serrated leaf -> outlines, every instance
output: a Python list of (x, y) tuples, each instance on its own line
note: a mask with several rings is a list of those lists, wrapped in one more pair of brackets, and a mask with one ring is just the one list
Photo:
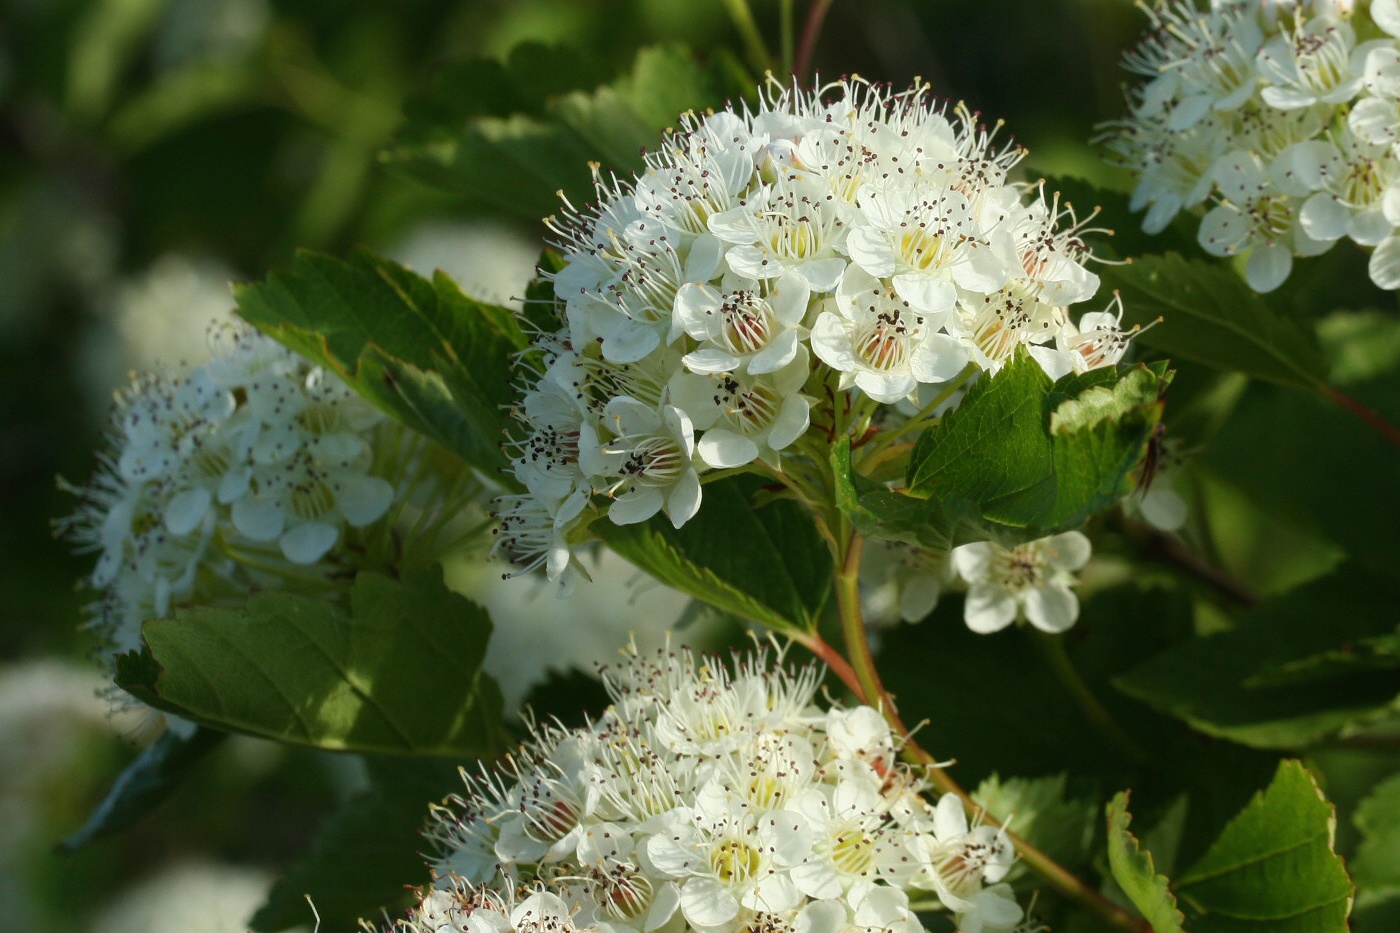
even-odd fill
[[(447, 70), (426, 97), (410, 105), (408, 125), (382, 158), (431, 184), (490, 207), (535, 219), (558, 209), (557, 191), (578, 205), (595, 197), (589, 163), (600, 163), (606, 171), (623, 176), (643, 169), (642, 151), (663, 145), (662, 131), (674, 125), (681, 112), (723, 104), (724, 90), (717, 75), (680, 46), (658, 46), (639, 50), (628, 73), (609, 79), (600, 68), (569, 48), (527, 45), (502, 65), (466, 63)], [(462, 99), (478, 96), (480, 87), (488, 88), (488, 106), (461, 104)]]
[(1281, 761), (1273, 781), (1227, 824), (1211, 848), (1176, 880), (1177, 897), (1190, 908), (1192, 933), (1240, 933), (1254, 929), (1274, 933), (1345, 933), (1354, 890), (1340, 859), (1333, 850), (1335, 812), (1301, 762)]
[(216, 729), (196, 728), (188, 738), (169, 728), (124, 768), (110, 789), (81, 828), (61, 841), (58, 847), (61, 852), (72, 853), (95, 841), (127, 829), (167, 797), (193, 766), (221, 743), (227, 734)]
[(374, 404), (462, 457), (468, 463), (493, 476), (506, 466), (500, 447), (508, 421), (506, 410), (515, 397), (510, 381), (512, 356), (528, 342), (509, 310), (468, 299), (451, 279), (439, 272), (431, 282), (394, 263), (361, 250), (345, 260), (308, 252), (299, 253), (290, 271), (272, 274), (264, 281), (234, 288), (240, 315), (273, 338), (335, 372)]
[(1366, 671), (1340, 670), (1337, 676), (1305, 682), (1270, 683), (1267, 673), (1288, 665), (1330, 655), (1355, 641), (1392, 633), (1399, 588), (1350, 566), (1253, 611), (1234, 629), (1205, 638), (1196, 638), (1178, 645), (1116, 679), (1115, 684), (1126, 693), (1186, 722), (1202, 732), (1261, 748), (1297, 748), (1339, 733), (1343, 735), (1400, 708), (1400, 678), (1392, 669)]
[(1125, 324), (1150, 325), (1160, 317), (1161, 321), (1134, 339), (1176, 358), (1196, 361), (1210, 366), (1293, 387), (1316, 390), (1323, 387), (1328, 369), (1313, 333), (1274, 307), (1268, 298), (1256, 293), (1226, 265), (1170, 254), (1137, 257), (1130, 264), (1103, 267), (1099, 273), (1104, 287), (1119, 292), (1123, 301)]
[(910, 456), (907, 478), (908, 495), (860, 480), (841, 462), (833, 462), (838, 484), (838, 502), (864, 534), (940, 547), (990, 538), (1006, 540), (1036, 538), (1077, 524), (1093, 513), (1113, 505), (1133, 488), (1132, 474), (1142, 461), (1163, 412), (1160, 396), (1170, 378), (1163, 364), (1103, 370), (1065, 377), (1053, 384), (1030, 356), (1022, 352), (995, 376), (978, 381), (955, 410), (920, 436)]
[(376, 754), (442, 755), (463, 758), (492, 751), (501, 716), (499, 687), (480, 669), (491, 627), (486, 611), (445, 587), (438, 569), (397, 581), (375, 573), (361, 572), (352, 585), (349, 612), (323, 600), (279, 591), (252, 595), (244, 609), (202, 608), (176, 611), (172, 618), (150, 620), (142, 627), (146, 650), (119, 658), (117, 684), (152, 706), (210, 726), (318, 748)]
[(722, 610), (778, 630), (814, 628), (830, 593), (833, 570), (830, 556), (807, 511), (792, 501), (779, 499), (755, 508), (754, 497), (762, 488), (761, 479), (743, 474), (704, 486), (704, 503), (698, 514), (678, 530), (663, 515), (639, 524), (620, 526), (604, 521), (595, 526), (608, 546), (662, 582)]
[(1107, 846), (1109, 864), (1113, 879), (1148, 921), (1156, 933), (1182, 933), (1183, 917), (1166, 877), (1156, 872), (1151, 853), (1142, 849), (1138, 841), (1129, 831), (1131, 816), (1128, 811), (1128, 792), (1119, 792), (1107, 806), (1108, 835)]
[(1011, 830), (1072, 872), (1087, 861), (1094, 835), (1098, 809), (1096, 802), (1067, 796), (1067, 775), (1063, 773), (1037, 778), (1001, 778), (995, 774), (983, 780), (972, 794), (973, 798), (1004, 824), (1009, 818)]
[(1364, 889), (1393, 889), (1400, 894), (1400, 775), (1395, 775), (1376, 785), (1370, 794), (1357, 807), (1352, 820), (1363, 836), (1351, 865), (1353, 880)]
[[(360, 918), (373, 919), (383, 912), (408, 906), (406, 886), (427, 884), (431, 879), (422, 854), (426, 842), (420, 832), (431, 804), (462, 786), (456, 763), (417, 759), (372, 759), (367, 762), (371, 783), (367, 791), (349, 800), (323, 824), (311, 846), (274, 885), (265, 902), (251, 920), (252, 928), (265, 933), (308, 924), (318, 918), (322, 930), (352, 930)], [(316, 907), (314, 917), (306, 898)]]

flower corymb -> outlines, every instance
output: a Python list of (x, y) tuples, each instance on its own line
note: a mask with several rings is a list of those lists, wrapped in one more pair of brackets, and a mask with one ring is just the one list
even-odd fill
[(1127, 340), (1099, 341), (1105, 352), (1085, 353), (1086, 336), (1068, 310), (1098, 291), (1080, 221), (1056, 196), (1010, 178), (1022, 150), (999, 148), (972, 112), (936, 102), (925, 85), (897, 93), (853, 78), (807, 92), (770, 82), (755, 106), (684, 117), (632, 183), (598, 176), (596, 204), (567, 209), (549, 221), (563, 267), (551, 274), (558, 326), (526, 354), (512, 469), (528, 495), (502, 502), (499, 550), (523, 568), (546, 566), (551, 578), (568, 584), (570, 544), (595, 517), (629, 525), (663, 513), (678, 529), (700, 509), (706, 471), (743, 469), (783, 480), (796, 461), (826, 460), (810, 437), (823, 425), (832, 441), (833, 411), (875, 410), (918, 399), (922, 390), (997, 372), (1024, 346), (1053, 376), (1118, 362)]
[(1124, 63), (1146, 80), (1129, 91), (1129, 116), (1105, 127), (1110, 158), (1138, 175), (1131, 207), (1146, 210), (1143, 230), (1159, 233), (1183, 210), (1206, 208), (1197, 229), (1200, 246), (1215, 257), (1244, 256), (1246, 280), (1256, 291), (1269, 292), (1288, 280), (1294, 257), (1318, 256), (1344, 237), (1371, 251), (1369, 278), (1382, 289), (1400, 289), (1400, 166), (1396, 151), (1400, 88), (1400, 3), (1384, 0), (1363, 4), (1323, 0), (1282, 3), (1265, 0), (1217, 0), (1202, 10), (1188, 0), (1159, 0), (1147, 9), (1152, 27)]
[(922, 796), (923, 781), (896, 760), (897, 740), (873, 707), (820, 709), (815, 703), (820, 671), (813, 666), (787, 670), (764, 649), (725, 662), (665, 648), (649, 656), (632, 651), (602, 674), (613, 704), (593, 723), (580, 729), (539, 726), (533, 740), (497, 770), (466, 777), (467, 790), (436, 811), (431, 832), (441, 845), (435, 868), (439, 881), (399, 929), (421, 931), (494, 929), (507, 916), (518, 930), (527, 905), (549, 910), (564, 929), (629, 933), (764, 930), (774, 933), (875, 927), (918, 933), (923, 928), (910, 905), (909, 890), (929, 891), (964, 924), (1011, 927), (1023, 916), (1002, 880), (1013, 854), (1006, 835), (985, 826), (970, 827), (954, 794), (933, 805)]

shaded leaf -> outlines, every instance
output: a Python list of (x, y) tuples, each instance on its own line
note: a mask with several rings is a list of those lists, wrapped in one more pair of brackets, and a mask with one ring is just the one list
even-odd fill
[(1301, 762), (1281, 761), (1273, 781), (1227, 824), (1211, 848), (1176, 880), (1177, 895), (1192, 914), (1188, 924), (1194, 933), (1234, 933), (1258, 929), (1277, 933), (1344, 933), (1354, 890), (1340, 858), (1333, 850), (1334, 812)]
[(227, 734), (215, 729), (197, 727), (191, 736), (184, 737), (169, 728), (124, 768), (110, 789), (81, 828), (61, 841), (58, 848), (61, 852), (72, 853), (92, 842), (126, 830), (167, 797), (193, 766), (221, 743)]
[(361, 250), (345, 260), (309, 252), (300, 252), (290, 270), (270, 275), (265, 281), (234, 288), (240, 315), (270, 336), (317, 363), (332, 369), (374, 404), (462, 457), (468, 463), (493, 476), (507, 465), (500, 447), (508, 421), (507, 410), (514, 398), (510, 372), (513, 355), (528, 342), (509, 310), (467, 298), (450, 278), (440, 272), (430, 282), (402, 266)]
[(445, 70), (432, 90), (409, 107), (409, 123), (382, 158), (425, 182), (495, 209), (535, 219), (559, 209), (558, 191), (574, 204), (583, 204), (595, 197), (590, 163), (600, 163), (606, 171), (623, 176), (643, 169), (642, 150), (663, 145), (662, 131), (674, 125), (681, 112), (723, 104), (724, 90), (716, 74), (679, 46), (658, 46), (639, 50), (628, 74), (613, 77), (575, 50), (528, 43), (517, 49), (504, 64), (477, 61), (462, 63)]
[(1256, 293), (1226, 265), (1169, 253), (1161, 256), (1140, 256), (1127, 265), (1105, 266), (1099, 271), (1104, 287), (1118, 291), (1123, 301), (1125, 324), (1147, 325), (1162, 320), (1136, 338), (1137, 342), (1176, 357), (1298, 388), (1317, 389), (1323, 386), (1328, 370), (1313, 333), (1275, 308), (1267, 297)]
[(1142, 461), (1162, 415), (1161, 394), (1170, 378), (1163, 364), (1100, 370), (1050, 381), (1038, 364), (1022, 352), (1008, 366), (973, 386), (957, 408), (920, 436), (909, 457), (907, 494), (867, 480), (852, 472), (847, 446), (832, 450), (838, 505), (866, 536), (909, 541), (942, 550), (964, 543), (992, 538), (1008, 543), (1040, 537), (1076, 525), (1095, 512), (1111, 506), (1133, 489), (1133, 474)]
[[(251, 921), (253, 929), (265, 933), (311, 923), (317, 916), (323, 930), (355, 930), (357, 919), (368, 919), (409, 906), (406, 886), (427, 884), (431, 879), (422, 854), (426, 842), (420, 832), (432, 804), (462, 787), (457, 764), (442, 760), (402, 759), (369, 759), (370, 788), (347, 802), (323, 824), (311, 846), (276, 883)], [(315, 918), (306, 899), (315, 904)]]
[(833, 571), (830, 555), (808, 512), (794, 501), (778, 499), (756, 507), (753, 498), (764, 488), (761, 478), (743, 474), (704, 486), (704, 507), (680, 529), (673, 528), (668, 518), (659, 515), (644, 523), (621, 526), (604, 521), (594, 526), (608, 546), (662, 582), (725, 611), (775, 629), (813, 629), (830, 594)]
[(218, 728), (331, 750), (464, 757), (492, 751), (501, 717), (499, 688), (480, 668), (491, 626), (485, 611), (444, 586), (438, 569), (398, 581), (364, 571), (355, 579), (348, 612), (324, 600), (282, 592), (256, 593), (244, 609), (178, 609), (173, 618), (149, 620), (142, 628), (147, 650), (122, 656), (118, 661), (117, 684), (152, 706)]
[[(1400, 590), (1351, 566), (1256, 609), (1231, 631), (1183, 642), (1115, 680), (1122, 691), (1186, 722), (1200, 731), (1257, 747), (1297, 748), (1335, 734), (1346, 734), (1400, 707), (1400, 676), (1393, 669), (1363, 670), (1333, 666), (1326, 660), (1356, 641), (1394, 632), (1394, 610)], [(1296, 664), (1310, 664), (1317, 679), (1276, 681), (1277, 671)]]
[(1362, 835), (1362, 840), (1351, 863), (1353, 878), (1363, 888), (1392, 889), (1400, 895), (1400, 775), (1395, 775), (1378, 784), (1356, 809), (1353, 820)]
[[(1095, 832), (1098, 810), (1096, 802), (1071, 796), (1067, 792), (1067, 774), (1063, 773), (1037, 778), (1001, 778), (995, 774), (983, 780), (972, 794), (974, 799), (1002, 822), (1012, 820), (1010, 829), (1068, 870), (1074, 871), (1087, 862)], [(1019, 873), (1023, 863), (1017, 863), (1012, 872)]]
[(1182, 933), (1183, 917), (1165, 876), (1157, 874), (1151, 853), (1141, 848), (1139, 842), (1129, 831), (1131, 816), (1128, 811), (1128, 792), (1119, 792), (1107, 806), (1108, 834), (1107, 847), (1110, 870), (1113, 878), (1150, 924), (1155, 933)]

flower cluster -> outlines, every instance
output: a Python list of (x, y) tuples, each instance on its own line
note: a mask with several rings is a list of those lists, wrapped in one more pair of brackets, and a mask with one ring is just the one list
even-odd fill
[(539, 727), (530, 743), (498, 770), (466, 778), (467, 791), (437, 810), (430, 831), (441, 846), (434, 868), (438, 881), (397, 929), (414, 933), (497, 930), (620, 933), (762, 930), (771, 933), (834, 933), (854, 927), (917, 933), (923, 929), (911, 906), (909, 891), (923, 890), (956, 915), (962, 930), (1011, 929), (1023, 916), (1003, 878), (1014, 855), (1003, 832), (968, 822), (959, 799), (950, 793), (932, 806), (920, 794), (923, 782), (896, 759), (896, 741), (880, 714), (870, 707), (819, 709), (814, 702), (820, 679), (816, 666), (786, 670), (761, 649), (728, 665), (665, 648), (647, 656), (632, 650), (618, 667), (602, 671), (613, 705), (584, 728)]
[(814, 425), (832, 438), (853, 406), (891, 406), (980, 371), (993, 375), (1023, 346), (1055, 377), (1117, 362), (1128, 342), (1116, 315), (1104, 311), (1073, 320), (1067, 307), (1092, 297), (1099, 288), (1074, 214), (1040, 188), (1012, 182), (1008, 175), (1022, 151), (995, 149), (991, 133), (964, 109), (938, 106), (924, 85), (896, 94), (857, 81), (843, 81), (809, 93), (771, 84), (756, 109), (687, 116), (633, 183), (598, 180), (598, 203), (551, 221), (564, 266), (552, 277), (561, 327), (539, 338), (517, 413), (521, 426), (513, 472), (528, 493), (503, 501), (501, 550), (524, 567), (546, 566), (552, 580), (567, 576), (571, 535), (605, 502), (609, 520), (626, 525), (663, 513), (679, 528), (700, 509), (704, 471), (746, 469), (781, 475), (792, 458), (801, 458)]
[(1130, 91), (1130, 116), (1106, 127), (1111, 158), (1140, 175), (1132, 200), (1133, 210), (1147, 208), (1143, 229), (1159, 232), (1182, 210), (1211, 203), (1200, 222), (1197, 241), (1212, 256), (1246, 255), (1246, 278), (1255, 291), (1268, 292), (1288, 279), (1294, 256), (1318, 256), (1344, 237), (1371, 249), (1370, 278), (1381, 289), (1400, 287), (1400, 2), (1375, 0), (1368, 5), (1333, 0), (1214, 0), (1206, 11), (1185, 0), (1160, 0), (1148, 11), (1153, 27), (1126, 59), (1127, 67), (1149, 79)]
[(76, 490), (80, 506), (61, 528), (79, 549), (98, 553), (96, 565), (85, 582), (100, 594), (92, 609), (94, 625), (106, 635), (111, 656), (139, 646), (141, 622), (166, 615), (177, 605), (223, 603), (256, 589), (318, 579), (326, 581), (347, 567), (343, 544), (348, 532), (382, 520), (423, 478), (425, 448), (356, 395), (343, 381), (240, 323), (222, 322), (210, 330), (212, 361), (182, 374), (152, 373), (139, 376), (119, 395), (109, 431), (110, 449), (100, 455), (98, 469), (85, 487)]
[(881, 542), (869, 547), (861, 570), (868, 594), (867, 617), (877, 624), (898, 619), (915, 623), (932, 611), (944, 590), (957, 583), (965, 586), (964, 620), (971, 630), (984, 634), (994, 633), (1023, 618), (1040, 631), (1055, 634), (1068, 630), (1078, 620), (1079, 601), (1072, 589), (1078, 582), (1075, 573), (1086, 565), (1093, 551), (1088, 537), (1073, 530), (1008, 547), (989, 541), (964, 544), (945, 554), (914, 545)]

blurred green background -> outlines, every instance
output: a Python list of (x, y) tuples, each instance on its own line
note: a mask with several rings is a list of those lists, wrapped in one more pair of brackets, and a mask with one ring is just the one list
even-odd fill
[[(129, 369), (199, 357), (205, 319), (228, 306), (227, 282), (260, 277), (302, 246), (340, 254), (361, 244), (427, 271), (441, 264), (469, 291), (501, 301), (518, 294), (543, 231), (534, 218), (496, 214), (440, 194), (381, 165), (376, 157), (402, 120), (403, 106), (444, 63), (470, 56), (503, 56), (523, 39), (571, 44), (621, 73), (638, 47), (660, 41), (684, 41), (702, 58), (743, 47), (721, 0), (480, 0), (299, 0), (0, 0), (0, 607), (0, 931), (240, 930), (271, 879), (305, 845), (318, 821), (360, 778), (347, 761), (245, 741), (227, 743), (154, 816), (129, 833), (69, 856), (52, 855), (54, 843), (78, 826), (133, 750), (125, 739), (138, 725), (106, 717), (89, 636), (79, 630), (84, 597), (73, 586), (90, 565), (52, 537), (50, 523), (73, 505), (54, 476), (79, 482), (90, 473), (110, 399)], [(1122, 103), (1120, 53), (1143, 25), (1130, 0), (943, 0), (835, 2), (813, 62), (822, 77), (856, 74), (901, 86), (920, 75), (944, 95), (1008, 125), (1002, 133), (1030, 149), (1032, 173), (1071, 173), (1111, 181), (1087, 143), (1096, 122), (1118, 115)], [(765, 36), (777, 45), (779, 3), (759, 0), (752, 9)]]

